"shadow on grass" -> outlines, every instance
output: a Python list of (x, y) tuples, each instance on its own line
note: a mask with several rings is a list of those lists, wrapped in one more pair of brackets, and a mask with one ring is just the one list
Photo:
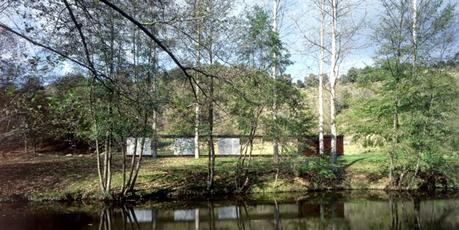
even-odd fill
[(364, 157), (360, 158), (359, 158), (352, 161), (346, 164), (343, 164), (343, 169), (346, 169), (358, 162), (363, 160), (367, 158), (362, 158)]

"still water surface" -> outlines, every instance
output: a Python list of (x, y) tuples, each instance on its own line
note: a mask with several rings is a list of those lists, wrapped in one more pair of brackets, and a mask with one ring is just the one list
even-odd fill
[(233, 199), (209, 201), (151, 202), (137, 205), (109, 206), (100, 204), (34, 203), (19, 204), (7, 203), (0, 204), (0, 229), (142, 229), (292, 229), (459, 229), (459, 195), (416, 196), (404, 194), (371, 194), (367, 193), (351, 194), (345, 192), (326, 194), (321, 193), (301, 194), (291, 194), (289, 197), (251, 200), (243, 199)]

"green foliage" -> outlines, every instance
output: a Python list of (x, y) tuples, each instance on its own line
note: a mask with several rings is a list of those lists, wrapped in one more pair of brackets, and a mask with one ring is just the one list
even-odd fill
[(57, 139), (66, 141), (70, 144), (74, 144), (77, 142), (88, 143), (90, 135), (90, 124), (89, 91), (89, 83), (82, 75), (67, 75), (55, 82), (52, 86), (55, 90), (55, 93), (49, 97), (50, 112), (49, 117), (53, 127), (51, 134)]
[(187, 97), (185, 98), (177, 96), (173, 97), (171, 102), (172, 104), (171, 108), (174, 114), (174, 121), (170, 122), (170, 128), (169, 132), (176, 134), (189, 135), (193, 133), (194, 125), (194, 117), (193, 108), (194, 107), (190, 106), (194, 104), (192, 97)]
[[(423, 172), (445, 172), (447, 168), (447, 157), (453, 153), (453, 131), (448, 122), (455, 114), (455, 100), (458, 94), (456, 82), (445, 70), (418, 66), (416, 74), (412, 75), (412, 65), (401, 65), (398, 72), (402, 75), (395, 75), (390, 62), (361, 74), (359, 82), (363, 95), (351, 100), (351, 109), (342, 114), (339, 120), (350, 122), (346, 127), (348, 133), (352, 133), (354, 138), (361, 141), (365, 146), (378, 146), (384, 150), (393, 161), (393, 166), (398, 176), (408, 172), (414, 173), (417, 169)], [(394, 129), (394, 114), (398, 114), (398, 126)]]
[(333, 180), (337, 179), (336, 169), (336, 165), (330, 163), (329, 157), (299, 157), (299, 159), (295, 160), (294, 166), (296, 175), (301, 177), (308, 178), (312, 182), (319, 186), (329, 184)]
[(405, 109), (410, 112), (407, 118), (406, 132), (408, 136), (407, 140), (409, 144), (419, 155), (421, 159), (425, 164), (424, 169), (428, 171), (439, 169), (445, 162), (444, 155), (452, 154), (452, 140), (453, 132), (447, 123), (455, 114), (455, 100), (458, 95), (457, 86), (453, 78), (443, 70), (427, 69), (420, 69), (415, 81), (415, 87), (408, 91), (406, 96), (409, 97), (409, 103), (407, 103)]
[(24, 138), (26, 142), (31, 142), (31, 145), (35, 148), (39, 139), (44, 139), (50, 136), (47, 133), (49, 122), (46, 116), (49, 110), (48, 105), (48, 99), (47, 94), (39, 78), (30, 76), (22, 87), (18, 88), (13, 92), (12, 88), (8, 89), (12, 99), (9, 105), (8, 115), (12, 117), (12, 120), (20, 133)]
[[(244, 31), (241, 38), (242, 44), (240, 52), (244, 63), (246, 63), (249, 67), (260, 70), (268, 70), (268, 68), (274, 65), (279, 66), (279, 72), (282, 74), (287, 66), (293, 63), (289, 60), (290, 55), (280, 39), (279, 34), (272, 31), (269, 15), (265, 10), (258, 6), (255, 6), (251, 11), (247, 13)], [(275, 55), (276, 59), (272, 59)]]
[(271, 63), (271, 54), (269, 48), (270, 35), (271, 31), (269, 23), (269, 18), (268, 13), (261, 8), (257, 6), (252, 9), (252, 11), (247, 13), (245, 26), (246, 25), (245, 31), (241, 39), (243, 44), (241, 50), (242, 59), (247, 62), (248, 66), (262, 70), (266, 70), (270, 67)]
[(230, 114), (236, 119), (238, 128), (242, 134), (248, 135), (253, 127), (254, 122), (258, 122), (259, 113), (266, 109), (269, 105), (268, 98), (264, 96), (270, 92), (269, 77), (264, 71), (251, 70), (247, 70), (232, 79), (232, 85), (227, 85), (223, 88), (226, 95), (230, 95), (223, 99), (227, 107)]

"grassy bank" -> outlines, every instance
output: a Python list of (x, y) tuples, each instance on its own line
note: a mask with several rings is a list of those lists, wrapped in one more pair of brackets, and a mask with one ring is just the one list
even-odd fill
[[(257, 157), (252, 160), (250, 174), (250, 186), (249, 193), (256, 195), (268, 195), (272, 193), (289, 192), (303, 192), (320, 189), (385, 189), (388, 184), (386, 169), (383, 155), (365, 154), (343, 156), (339, 160), (340, 171), (338, 177), (330, 173), (324, 161), (317, 158), (291, 157), (283, 159), (279, 165), (274, 166), (270, 157)], [(76, 156), (41, 155), (35, 156), (28, 156), (1, 159), (0, 167), (0, 176), (2, 180), (2, 185), (0, 191), (0, 200), (4, 201), (13, 200), (62, 200), (85, 199), (101, 199), (99, 189), (94, 156), (80, 155)], [(136, 186), (136, 195), (145, 198), (175, 199), (180, 198), (201, 198), (206, 196), (207, 159), (204, 157), (200, 159), (185, 157), (156, 158), (144, 158)], [(229, 157), (216, 159), (215, 194), (220, 195), (231, 195), (234, 189), (237, 158)], [(119, 158), (114, 158), (113, 189), (119, 189), (122, 181), (121, 162)], [(458, 180), (454, 179), (449, 186), (455, 189)]]

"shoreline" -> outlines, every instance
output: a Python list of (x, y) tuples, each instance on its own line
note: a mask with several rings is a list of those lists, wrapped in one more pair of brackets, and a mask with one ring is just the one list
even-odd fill
[(184, 202), (226, 201), (244, 200), (251, 201), (267, 201), (278, 200), (283, 201), (290, 200), (319, 199), (323, 196), (330, 197), (334, 197), (338, 199), (345, 199), (348, 197), (359, 197), (363, 199), (382, 200), (387, 200), (391, 196), (395, 196), (409, 200), (414, 197), (419, 198), (434, 197), (443, 199), (453, 197), (459, 197), (459, 188), (429, 191), (409, 190), (393, 190), (371, 189), (339, 189), (317, 190), (311, 190), (304, 192), (293, 191), (285, 192), (257, 194), (216, 194), (213, 196), (200, 196), (178, 197), (171, 197), (154, 199), (153, 196), (140, 196), (135, 199), (129, 198), (122, 200), (107, 200), (94, 198), (76, 199), (49, 199), (32, 200), (22, 199), (0, 199), (0, 204), (8, 204), (21, 203), (25, 204), (44, 203), (81, 204), (98, 204), (121, 205), (131, 205), (150, 203), (170, 203), (172, 204)]
[[(290, 193), (298, 193), (303, 194), (319, 192), (375, 191), (382, 192), (419, 192), (419, 187), (399, 189), (388, 189), (388, 179), (381, 170), (381, 166), (370, 156), (366, 159), (361, 159), (353, 156), (348, 159), (342, 159), (344, 167), (342, 175), (336, 178), (310, 174), (302, 175), (298, 167), (304, 164), (296, 159), (290, 159), (277, 166), (279, 170), (278, 179), (275, 181), (276, 173), (272, 165), (271, 159), (264, 157), (254, 159), (250, 174), (251, 184), (246, 194), (239, 194), (234, 192), (234, 169), (237, 159), (233, 158), (217, 158), (216, 170), (215, 189), (212, 194), (207, 192), (205, 179), (206, 165), (206, 159), (190, 159), (185, 157), (146, 159), (142, 162), (142, 166), (135, 189), (135, 194), (121, 200), (130, 202), (142, 202), (156, 200), (205, 200), (211, 198), (244, 196), (249, 197), (263, 196), (272, 197)], [(66, 156), (47, 154), (36, 156), (29, 156), (22, 158), (4, 160), (0, 164), (0, 177), (6, 179), (0, 189), (0, 202), (37, 202), (56, 201), (63, 202), (86, 201), (102, 201), (106, 200), (99, 191), (95, 165), (94, 156), (87, 155), (79, 156)], [(456, 177), (446, 188), (437, 185), (437, 191), (458, 192), (459, 188)], [(121, 175), (120, 170), (114, 170), (113, 179), (113, 191), (117, 191), (120, 187)], [(120, 169), (120, 160), (115, 158), (114, 169)], [(115, 198), (115, 203), (120, 200)]]

